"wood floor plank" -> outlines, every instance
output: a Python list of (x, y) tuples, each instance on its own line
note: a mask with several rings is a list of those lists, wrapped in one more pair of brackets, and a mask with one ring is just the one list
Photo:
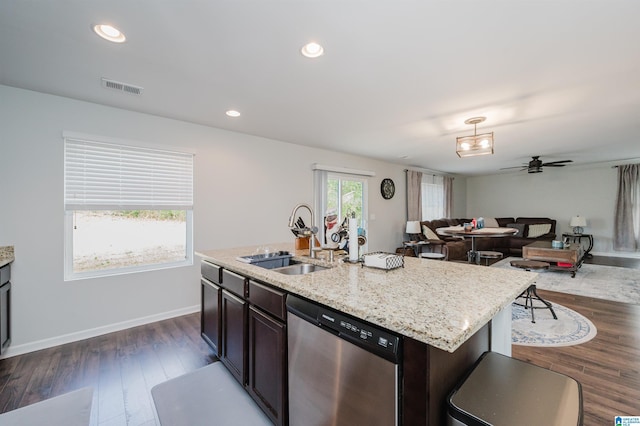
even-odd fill
[(580, 382), (583, 390), (585, 426), (598, 426), (613, 423), (614, 416), (619, 415), (635, 416), (640, 415), (640, 312), (640, 306), (547, 291), (538, 289), (539, 294), (548, 301), (560, 304), (576, 311), (590, 319), (598, 330), (596, 337), (590, 341), (580, 345), (556, 348), (552, 347), (538, 348), (514, 345), (512, 356), (572, 377)]

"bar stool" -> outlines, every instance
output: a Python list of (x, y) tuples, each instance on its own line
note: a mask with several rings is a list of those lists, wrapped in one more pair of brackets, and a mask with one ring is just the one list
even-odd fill
[(503, 253), (495, 251), (480, 251), (476, 254), (482, 259), (485, 259), (485, 266), (489, 266), (489, 259), (500, 259), (503, 257)]
[[(532, 323), (535, 323), (534, 309), (549, 309), (554, 319), (557, 320), (557, 316), (553, 308), (551, 303), (540, 297), (537, 293), (536, 285), (532, 284), (516, 298), (524, 298), (526, 303), (522, 304), (514, 301), (515, 305), (524, 306), (526, 310), (530, 307), (532, 316)], [(510, 262), (511, 266), (526, 270), (527, 271), (537, 271), (548, 270), (550, 264), (546, 262), (523, 260), (515, 260)], [(533, 301), (534, 299), (542, 302), (544, 306), (533, 306)]]

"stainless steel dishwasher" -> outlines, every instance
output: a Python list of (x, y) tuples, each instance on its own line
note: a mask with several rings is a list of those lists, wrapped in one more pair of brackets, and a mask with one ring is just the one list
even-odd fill
[(387, 426), (398, 425), (400, 417), (399, 393), (400, 367), (400, 337), (392, 333), (320, 305), (289, 295), (287, 299), (288, 327), (289, 426), (345, 426), (374, 425)]

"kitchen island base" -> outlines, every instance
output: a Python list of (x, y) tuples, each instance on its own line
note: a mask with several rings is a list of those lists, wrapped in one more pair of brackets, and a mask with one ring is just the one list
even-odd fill
[(449, 393), (474, 365), (483, 353), (489, 350), (490, 343), (490, 327), (488, 323), (478, 331), (453, 353), (448, 352), (409, 338), (403, 338), (403, 372), (402, 425), (443, 425), (446, 421), (447, 399)]
[[(218, 300), (217, 289), (213, 286), (202, 312), (211, 314), (216, 318), (204, 318), (203, 336), (208, 343), (220, 342), (218, 350), (224, 363), (225, 353), (231, 351), (236, 357), (227, 356), (227, 361), (237, 358), (237, 379), (276, 425), (294, 425), (288, 418), (289, 408), (287, 373), (289, 368), (287, 331), (289, 326), (285, 313), (286, 298), (291, 295), (336, 311), (345, 316), (345, 328), (360, 322), (384, 329), (401, 337), (401, 350), (398, 368), (398, 410), (395, 425), (420, 426), (445, 424), (447, 395), (483, 353), (489, 350), (511, 355), (510, 337), (511, 303), (537, 277), (535, 273), (446, 262), (426, 262), (410, 258), (405, 258), (405, 267), (396, 269), (392, 273), (336, 261), (332, 262), (309, 258), (296, 253), (291, 260), (322, 266), (318, 272), (293, 275), (240, 262), (236, 258), (255, 252), (256, 246), (198, 252), (203, 259), (203, 279), (220, 288), (223, 294), (232, 293), (249, 305), (249, 311), (262, 314), (278, 326), (268, 333), (246, 326), (247, 314), (238, 316), (238, 322), (225, 313), (225, 305), (218, 309), (214, 306)], [(292, 250), (287, 244), (275, 246), (280, 250)], [(474, 294), (474, 301), (468, 299), (469, 291)], [(245, 326), (229, 327), (236, 322)], [(358, 335), (362, 334), (362, 328), (357, 326)], [(246, 342), (236, 347), (233, 342)]]

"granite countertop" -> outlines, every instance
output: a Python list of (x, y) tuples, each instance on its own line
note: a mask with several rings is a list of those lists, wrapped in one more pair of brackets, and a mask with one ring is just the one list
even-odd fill
[(202, 258), (230, 270), (262, 281), (284, 290), (307, 298), (448, 352), (453, 352), (531, 284), (537, 273), (450, 262), (426, 260), (405, 256), (405, 267), (387, 271), (337, 261), (331, 262), (309, 259), (307, 250), (296, 252), (293, 244), (269, 244), (270, 250), (287, 250), (294, 254), (294, 259), (333, 267), (304, 275), (287, 275), (235, 260), (239, 256), (255, 254), (257, 246), (195, 252)]
[(14, 261), (14, 247), (12, 246), (3, 246), (1, 247), (0, 248), (0, 267), (2, 267)]

